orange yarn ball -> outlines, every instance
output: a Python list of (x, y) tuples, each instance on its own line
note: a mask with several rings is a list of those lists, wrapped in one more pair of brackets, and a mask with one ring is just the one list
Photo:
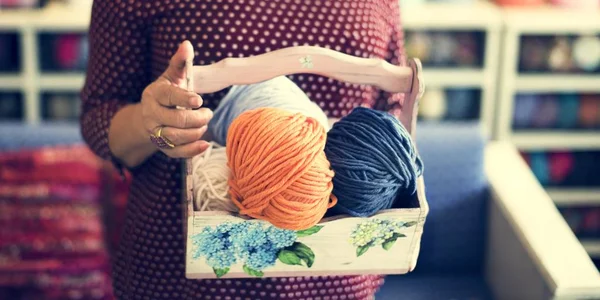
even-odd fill
[(312, 227), (320, 221), (328, 209), (337, 203), (337, 199), (331, 193), (333, 188), (332, 179), (334, 175), (324, 151), (326, 140), (326, 130), (317, 120), (300, 113), (295, 113), (276, 108), (260, 108), (244, 112), (233, 121), (228, 131), (226, 152), (231, 173), (229, 181), (230, 193), (233, 202), (240, 210), (240, 214), (267, 221), (280, 228), (294, 230), (302, 230)]

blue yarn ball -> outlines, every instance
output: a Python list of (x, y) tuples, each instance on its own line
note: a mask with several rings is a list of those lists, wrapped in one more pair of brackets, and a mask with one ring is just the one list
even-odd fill
[(557, 124), (559, 128), (574, 128), (578, 125), (579, 107), (579, 99), (578, 95), (574, 94), (564, 94), (560, 96), (559, 102), (559, 106), (560, 106), (558, 115)]
[(450, 119), (457, 120), (461, 120), (466, 119), (469, 117), (473, 107), (476, 103), (473, 93), (469, 90), (461, 89), (453, 89), (447, 91), (448, 107), (446, 115)]
[(514, 102), (515, 106), (513, 112), (513, 126), (517, 128), (526, 128), (530, 126), (532, 121), (532, 116), (535, 116), (535, 111), (538, 105), (538, 100), (536, 96), (532, 95), (517, 95)]
[(531, 169), (535, 176), (537, 178), (541, 185), (547, 185), (550, 181), (550, 172), (548, 159), (546, 153), (542, 152), (534, 152), (530, 154), (530, 163)]
[(266, 107), (282, 108), (294, 112), (300, 112), (310, 117), (314, 118), (328, 130), (329, 128), (328, 118), (320, 107), (309, 99), (307, 95), (292, 81), (283, 75), (269, 80), (254, 84), (246, 85), (232, 86), (213, 113), (213, 117), (208, 125), (208, 131), (214, 141), (221, 145), (226, 145), (227, 135), (228, 130), (231, 124), (238, 116), (247, 111), (259, 108)]
[(325, 150), (328, 159), (335, 174), (333, 180), (333, 193), (338, 199), (337, 205), (333, 207), (332, 211), (360, 217), (370, 216), (381, 210), (392, 208), (399, 195), (412, 195), (416, 193), (416, 181), (423, 171), (423, 163), (416, 151), (409, 133), (401, 123), (389, 113), (374, 110), (369, 108), (357, 107), (349, 114), (334, 124), (328, 134)]

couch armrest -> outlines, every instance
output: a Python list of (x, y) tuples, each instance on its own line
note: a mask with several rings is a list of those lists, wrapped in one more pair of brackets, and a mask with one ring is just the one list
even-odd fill
[(600, 274), (582, 246), (554, 204), (513, 145), (505, 142), (492, 142), (485, 150), (485, 170), (490, 182), (492, 197), (490, 201), (485, 272), (486, 279), (497, 299), (523, 300), (550, 299), (600, 299)]

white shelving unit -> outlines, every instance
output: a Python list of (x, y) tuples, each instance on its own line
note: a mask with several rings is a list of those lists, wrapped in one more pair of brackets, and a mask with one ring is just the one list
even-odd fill
[[(531, 35), (596, 34), (600, 33), (600, 10), (573, 10), (549, 7), (537, 7), (533, 8), (507, 8), (501, 9), (504, 24), (501, 53), (500, 70), (500, 87), (498, 91), (496, 131), (496, 138), (510, 140), (520, 149), (526, 151), (581, 150), (600, 150), (600, 131), (528, 130), (513, 131), (512, 122), (515, 97), (518, 93), (527, 92), (553, 93), (558, 92), (585, 92), (600, 93), (600, 75), (530, 74), (520, 74), (518, 70), (519, 59), (520, 39), (522, 35)], [(586, 207), (600, 205), (600, 187), (598, 188), (547, 188), (549, 195), (558, 206), (567, 207)], [(600, 239), (582, 239), (582, 243), (590, 255), (595, 258), (600, 258)]]
[(83, 85), (84, 74), (58, 74), (42, 72), (38, 64), (39, 60), (39, 52), (44, 51), (38, 47), (38, 33), (45, 32), (87, 32), (90, 19), (90, 13), (82, 13), (87, 9), (91, 11), (91, 6), (82, 6), (72, 7), (61, 4), (51, 4), (41, 10), (10, 10), (0, 11), (0, 32), (14, 32), (20, 36), (21, 60), (21, 72), (13, 74), (0, 74), (0, 90), (9, 90), (20, 91), (23, 95), (24, 102), (25, 122), (32, 123), (37, 123), (41, 121), (40, 102), (41, 92), (54, 90), (78, 92)]
[(500, 139), (507, 139), (513, 142), (520, 148), (529, 150), (558, 149), (600, 149), (600, 132), (596, 133), (546, 132), (515, 132), (511, 129), (515, 95), (521, 92), (600, 92), (600, 76), (575, 74), (571, 75), (546, 74), (542, 75), (518, 74), (518, 62), (521, 36), (531, 34), (581, 34), (600, 33), (600, 11), (580, 10), (573, 10), (550, 7), (537, 7), (533, 8), (505, 8), (501, 10), (504, 21), (500, 75), (500, 88), (498, 92), (498, 106), (496, 136)]
[(421, 30), (434, 31), (482, 31), (485, 35), (483, 64), (483, 68), (424, 68), (427, 88), (449, 88), (475, 88), (481, 90), (480, 120), (486, 130), (493, 133), (495, 101), (497, 90), (498, 59), (499, 55), (501, 31), (503, 22), (499, 8), (487, 1), (479, 1), (474, 4), (468, 3), (463, 4), (444, 2), (433, 2), (402, 7), (402, 23), (405, 30), (417, 31)]

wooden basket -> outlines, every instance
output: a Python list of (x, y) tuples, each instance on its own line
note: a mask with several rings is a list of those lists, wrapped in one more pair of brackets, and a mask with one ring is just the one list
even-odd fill
[[(243, 224), (240, 222), (259, 222), (266, 230), (272, 225), (266, 221), (254, 220), (227, 212), (206, 212), (194, 211), (191, 159), (187, 159), (184, 168), (184, 230), (186, 241), (186, 277), (190, 279), (219, 278), (316, 276), (370, 274), (402, 274), (412, 271), (416, 266), (424, 224), (429, 209), (425, 196), (423, 178), (418, 178), (416, 197), (404, 208), (398, 208), (381, 211), (371, 217), (360, 218), (343, 215), (324, 219), (315, 227), (295, 233), (296, 238), (292, 245), (269, 255), (277, 255), (276, 264), (261, 270), (255, 270), (239, 262), (227, 268), (214, 268), (208, 265), (205, 257), (194, 257), (193, 236), (204, 230), (211, 231), (224, 224)], [(414, 138), (418, 102), (424, 90), (420, 60), (410, 59), (407, 66), (395, 66), (379, 59), (358, 58), (323, 48), (307, 46), (297, 46), (278, 50), (253, 57), (241, 58), (228, 58), (212, 65), (202, 66), (192, 66), (188, 61), (188, 88), (198, 93), (211, 93), (230, 86), (256, 83), (279, 76), (302, 73), (309, 73), (328, 77), (349, 83), (374, 85), (385, 91), (406, 93), (400, 120)], [(371, 244), (365, 245), (365, 239), (356, 238), (351, 242), (352, 233), (359, 228), (369, 228), (393, 228), (393, 232)]]

